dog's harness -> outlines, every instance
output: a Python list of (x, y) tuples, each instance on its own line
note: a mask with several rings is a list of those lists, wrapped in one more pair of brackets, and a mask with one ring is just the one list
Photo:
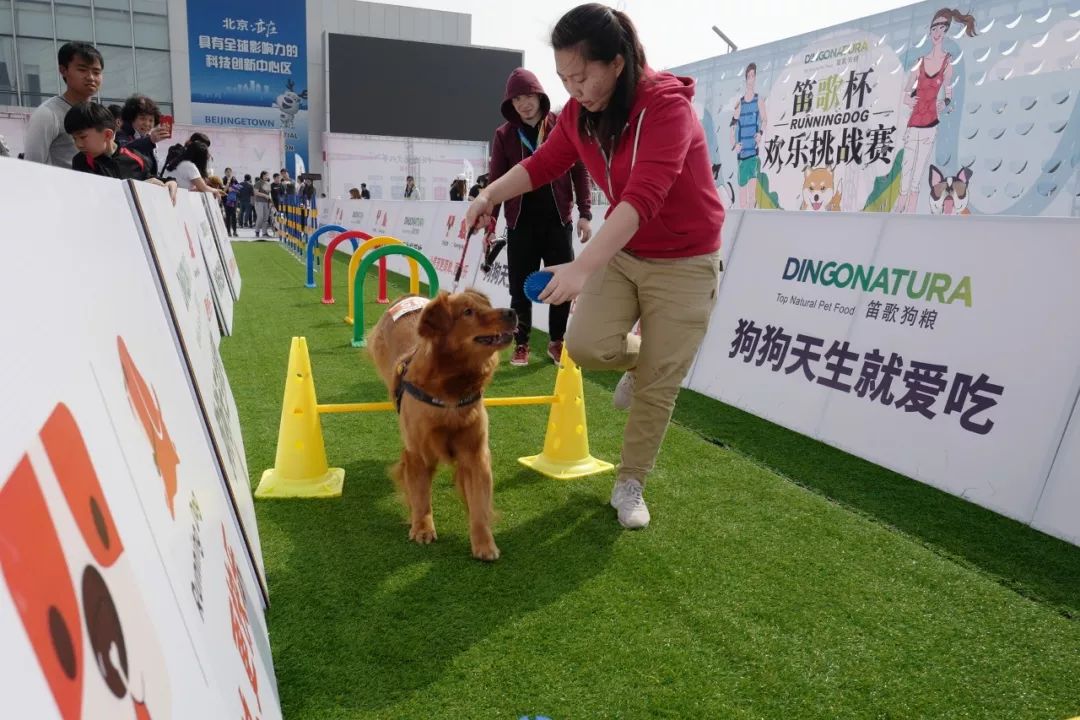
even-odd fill
[(400, 415), (402, 396), (406, 393), (427, 404), (441, 408), (460, 408), (476, 403), (481, 399), (483, 393), (475, 393), (465, 397), (453, 404), (449, 404), (445, 401), (429, 394), (422, 389), (405, 379), (405, 374), (414, 355), (415, 351), (399, 363), (395, 372), (395, 380), (394, 397), (396, 409)]
[[(409, 365), (415, 354), (415, 350), (402, 360), (395, 369), (394, 399), (396, 410), (400, 415), (402, 396), (406, 393), (425, 403), (439, 408), (456, 407), (464, 407), (475, 403), (481, 399), (483, 393), (476, 393), (463, 398), (453, 405), (448, 405), (444, 400), (434, 397), (404, 378)], [(398, 303), (390, 311), (395, 322), (405, 316), (421, 310), (427, 302), (426, 298), (409, 297), (404, 299)]]

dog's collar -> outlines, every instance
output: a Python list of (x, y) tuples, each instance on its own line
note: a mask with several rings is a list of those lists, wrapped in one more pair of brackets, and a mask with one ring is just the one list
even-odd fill
[(407, 393), (417, 399), (434, 407), (447, 408), (464, 407), (478, 402), (482, 397), (482, 392), (473, 394), (465, 397), (453, 404), (448, 404), (441, 399), (429, 394), (414, 384), (405, 380), (405, 374), (414, 355), (411, 355), (399, 363), (395, 371), (396, 384), (394, 392), (396, 411), (400, 414), (403, 395)]

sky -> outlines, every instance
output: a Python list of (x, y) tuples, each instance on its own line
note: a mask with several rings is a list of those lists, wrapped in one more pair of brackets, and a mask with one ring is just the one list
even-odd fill
[[(710, 29), (716, 24), (741, 50), (911, 4), (905, 0), (817, 0), (812, 3), (796, 0), (769, 0), (722, 2), (715, 0), (609, 0), (609, 4), (627, 12), (638, 28), (650, 65), (656, 69), (673, 67), (727, 52), (727, 45)], [(395, 5), (466, 13), (472, 16), (472, 44), (525, 51), (525, 67), (535, 72), (555, 106), (561, 106), (568, 97), (555, 73), (552, 52), (548, 42), (551, 29), (562, 14), (583, 1), (541, 0), (388, 0)]]

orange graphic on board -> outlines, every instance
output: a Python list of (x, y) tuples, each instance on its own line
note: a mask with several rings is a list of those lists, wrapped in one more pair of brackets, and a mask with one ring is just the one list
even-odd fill
[(166, 502), (171, 516), (175, 519), (174, 500), (177, 490), (177, 466), (180, 460), (166, 427), (156, 393), (152, 388), (148, 387), (135, 365), (122, 338), (118, 336), (117, 340), (125, 386), (131, 406), (143, 426), (151, 446), (155, 464), (165, 487)]
[[(144, 631), (149, 627), (143, 598), (130, 592), (137, 589), (123, 560), (124, 546), (84, 438), (68, 405), (59, 403), (40, 430), (39, 437), (63, 500), (51, 509), (38, 472), (28, 453), (23, 455), (0, 489), (0, 593), (6, 587), (62, 720), (105, 717), (128, 718), (125, 699), (130, 693), (129, 683), (139, 679), (144, 685), (144, 699), (132, 699), (135, 720), (152, 720), (145, 690), (146, 678), (153, 679), (156, 714), (169, 716), (167, 679), (157, 640)], [(59, 533), (56, 513), (70, 514), (78, 532)]]

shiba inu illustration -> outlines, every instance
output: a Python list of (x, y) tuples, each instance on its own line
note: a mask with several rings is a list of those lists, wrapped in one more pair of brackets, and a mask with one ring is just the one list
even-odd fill
[(818, 211), (839, 211), (842, 194), (836, 183), (833, 168), (825, 167), (814, 168), (808, 167), (804, 169), (804, 179), (802, 191), (802, 203), (800, 209)]

